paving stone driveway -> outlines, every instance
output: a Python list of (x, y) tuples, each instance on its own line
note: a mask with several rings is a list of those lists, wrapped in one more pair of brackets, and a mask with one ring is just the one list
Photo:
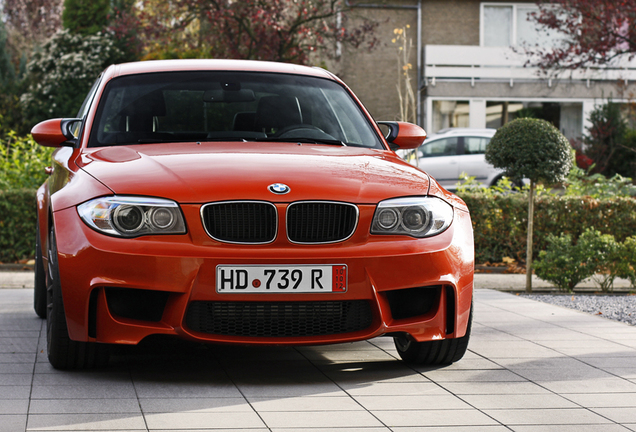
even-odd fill
[(32, 289), (1, 289), (0, 294), (0, 432), (47, 430), (62, 431), (206, 431), (210, 430), (291, 431), (434, 431), (459, 432), (538, 431), (636, 431), (636, 327), (490, 290), (478, 289), (475, 294), (475, 320), (469, 352), (458, 364), (439, 368), (411, 368), (398, 361), (391, 338), (381, 338), (366, 342), (318, 347), (271, 348), (193, 345), (176, 341), (156, 340), (139, 347), (117, 351), (109, 368), (94, 371), (60, 372), (51, 368), (45, 358), (45, 324), (32, 312)]

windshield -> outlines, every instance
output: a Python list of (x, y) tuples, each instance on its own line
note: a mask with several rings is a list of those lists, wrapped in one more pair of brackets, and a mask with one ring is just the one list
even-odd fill
[(287, 141), (314, 142), (320, 144), (349, 145), (383, 149), (380, 139), (358, 105), (341, 85), (330, 80), (304, 76), (268, 73), (228, 72), (169, 72), (126, 76), (114, 79), (108, 83), (101, 98), (89, 141), (89, 147), (167, 142), (212, 141)]

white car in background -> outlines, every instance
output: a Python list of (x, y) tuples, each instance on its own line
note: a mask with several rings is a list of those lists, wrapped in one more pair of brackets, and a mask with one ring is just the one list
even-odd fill
[[(496, 168), (485, 160), (486, 145), (495, 134), (496, 129), (456, 128), (451, 128), (442, 130), (428, 137), (422, 145), (416, 149), (419, 168), (435, 178), (443, 187), (450, 191), (456, 190), (462, 173), (470, 177), (475, 177), (476, 181), (487, 187), (495, 184), (504, 176), (504, 171)], [(411, 152), (402, 156), (413, 164), (417, 164)]]

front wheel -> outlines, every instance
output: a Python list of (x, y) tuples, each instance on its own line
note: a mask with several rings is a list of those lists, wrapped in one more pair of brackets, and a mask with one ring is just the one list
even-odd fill
[(47, 352), (49, 361), (54, 368), (63, 370), (89, 368), (106, 365), (108, 363), (109, 351), (106, 345), (88, 342), (79, 342), (70, 339), (67, 326), (61, 289), (55, 233), (51, 230), (49, 237), (48, 258), (48, 274), (46, 294), (47, 304), (46, 316), (47, 320)]
[(39, 225), (36, 229), (35, 250), (34, 286), (34, 309), (37, 315), (43, 319), (47, 317), (47, 291), (46, 276), (44, 268), (40, 238)]
[(472, 322), (472, 305), (471, 307), (468, 324), (465, 336), (458, 338), (421, 342), (414, 341), (405, 335), (396, 336), (394, 339), (395, 346), (402, 360), (408, 363), (422, 365), (437, 365), (450, 364), (460, 360), (466, 353), (470, 337)]

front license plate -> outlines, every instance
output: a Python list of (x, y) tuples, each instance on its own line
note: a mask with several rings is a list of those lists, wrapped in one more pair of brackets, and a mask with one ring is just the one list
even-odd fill
[(309, 293), (332, 292), (347, 292), (347, 265), (305, 265), (283, 266), (242, 266), (220, 265), (217, 267), (216, 282), (216, 293)]

